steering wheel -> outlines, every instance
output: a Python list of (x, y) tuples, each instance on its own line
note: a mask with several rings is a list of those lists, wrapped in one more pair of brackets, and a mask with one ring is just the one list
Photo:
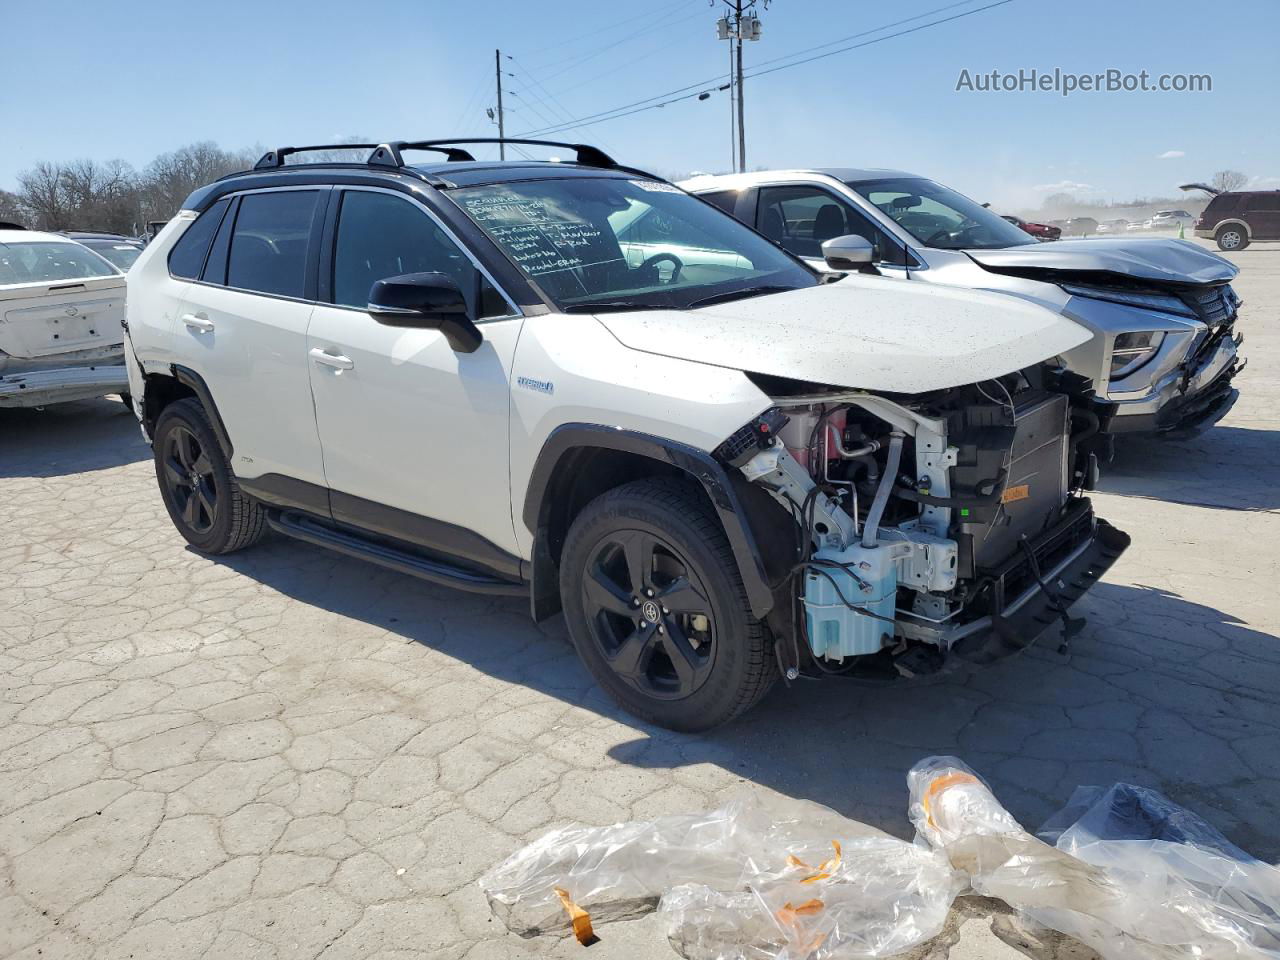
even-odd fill
[(660, 252), (649, 257), (643, 261), (637, 269), (642, 270), (653, 270), (655, 281), (657, 277), (656, 264), (667, 260), (674, 266), (672, 272), (666, 283), (670, 284), (678, 281), (684, 264), (682, 260), (672, 252)]
[(960, 246), (960, 238), (980, 225), (977, 221), (969, 219), (952, 229), (940, 229), (923, 241), (926, 246), (932, 246), (937, 239), (944, 238), (950, 240)]

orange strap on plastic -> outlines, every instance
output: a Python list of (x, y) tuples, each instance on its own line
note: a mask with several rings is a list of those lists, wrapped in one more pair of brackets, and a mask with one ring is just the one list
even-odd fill
[(794, 927), (797, 916), (810, 916), (820, 912), (826, 907), (822, 900), (815, 898), (794, 907), (789, 901), (777, 911), (776, 917), (781, 924), (787, 927)]
[(575, 937), (582, 946), (590, 946), (599, 941), (593, 930), (589, 915), (585, 910), (576, 904), (565, 890), (559, 887), (552, 888), (570, 919)]
[(978, 779), (970, 774), (962, 772), (953, 772), (934, 779), (923, 794), (921, 803), (926, 819), (930, 826), (936, 826), (930, 809), (931, 801), (936, 795), (951, 786), (964, 783), (979, 783)]
[(831, 842), (835, 853), (833, 857), (829, 858), (817, 867), (812, 867), (794, 855), (788, 855), (786, 862), (789, 867), (810, 871), (810, 873), (799, 881), (803, 884), (812, 883), (822, 879), (828, 879), (842, 860), (842, 848), (838, 841)]
[(835, 852), (833, 857), (829, 858), (820, 865), (815, 873), (802, 879), (800, 883), (807, 884), (823, 879), (828, 879), (842, 860), (842, 850), (839, 842), (833, 840), (832, 845)]
[(819, 948), (826, 938), (826, 932), (818, 933), (806, 942), (799, 940), (801, 932), (798, 920), (799, 916), (811, 916), (820, 913), (825, 907), (824, 901), (815, 898), (796, 906), (788, 902), (776, 912), (775, 917), (790, 941), (790, 954), (799, 957), (807, 957)]

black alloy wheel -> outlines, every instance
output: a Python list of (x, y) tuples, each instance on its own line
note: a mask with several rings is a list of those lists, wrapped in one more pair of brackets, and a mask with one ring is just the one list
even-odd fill
[(644, 530), (619, 530), (607, 535), (596, 544), (583, 581), (582, 601), (592, 639), (616, 675), (645, 696), (666, 700), (687, 698), (703, 686), (713, 667), (717, 649), (712, 611), (707, 592), (696, 572), (673, 545)]
[(188, 427), (178, 424), (167, 433), (161, 454), (162, 470), (166, 492), (182, 521), (193, 534), (206, 534), (212, 529), (217, 518), (218, 493), (213, 464), (200, 441)]
[(182, 398), (164, 407), (157, 420), (152, 440), (156, 477), (167, 512), (178, 531), (196, 550), (213, 555), (230, 553), (252, 545), (260, 540), (266, 529), (266, 513), (263, 507), (242, 492), (221, 444), (200, 401), (194, 398)]
[(694, 481), (672, 476), (637, 479), (600, 494), (577, 513), (566, 535), (559, 560), (560, 591), (568, 630), (576, 651), (601, 688), (626, 710), (643, 720), (685, 733), (707, 730), (732, 720), (760, 700), (777, 677), (771, 639), (764, 624), (753, 616), (734, 553), (712, 504)]

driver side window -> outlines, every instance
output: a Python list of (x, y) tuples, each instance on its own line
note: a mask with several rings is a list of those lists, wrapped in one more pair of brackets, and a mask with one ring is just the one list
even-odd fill
[(905, 263), (905, 252), (901, 246), (852, 205), (821, 188), (800, 185), (796, 186), (761, 188), (758, 201), (756, 229), (796, 255), (813, 259), (822, 259), (821, 245), (824, 241), (846, 235), (860, 235), (871, 243), (880, 262), (900, 265)]
[(479, 298), (473, 305), (478, 319), (506, 316), (511, 310), (505, 301), (462, 251), (427, 214), (406, 200), (386, 193), (356, 190), (344, 191), (335, 235), (332, 281), (333, 304), (365, 309), (373, 282), (389, 277), (422, 272), (439, 272), (453, 278), (470, 302)]

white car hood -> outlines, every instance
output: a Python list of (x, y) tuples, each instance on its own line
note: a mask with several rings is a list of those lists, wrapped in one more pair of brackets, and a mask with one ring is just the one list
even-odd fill
[(1053, 357), (1089, 340), (1089, 330), (1053, 311), (1009, 295), (916, 283), (853, 273), (837, 283), (684, 311), (642, 311), (598, 314), (597, 319), (626, 347), (664, 356), (746, 371), (836, 386), (881, 391), (917, 393), (972, 383), (1009, 373)]

